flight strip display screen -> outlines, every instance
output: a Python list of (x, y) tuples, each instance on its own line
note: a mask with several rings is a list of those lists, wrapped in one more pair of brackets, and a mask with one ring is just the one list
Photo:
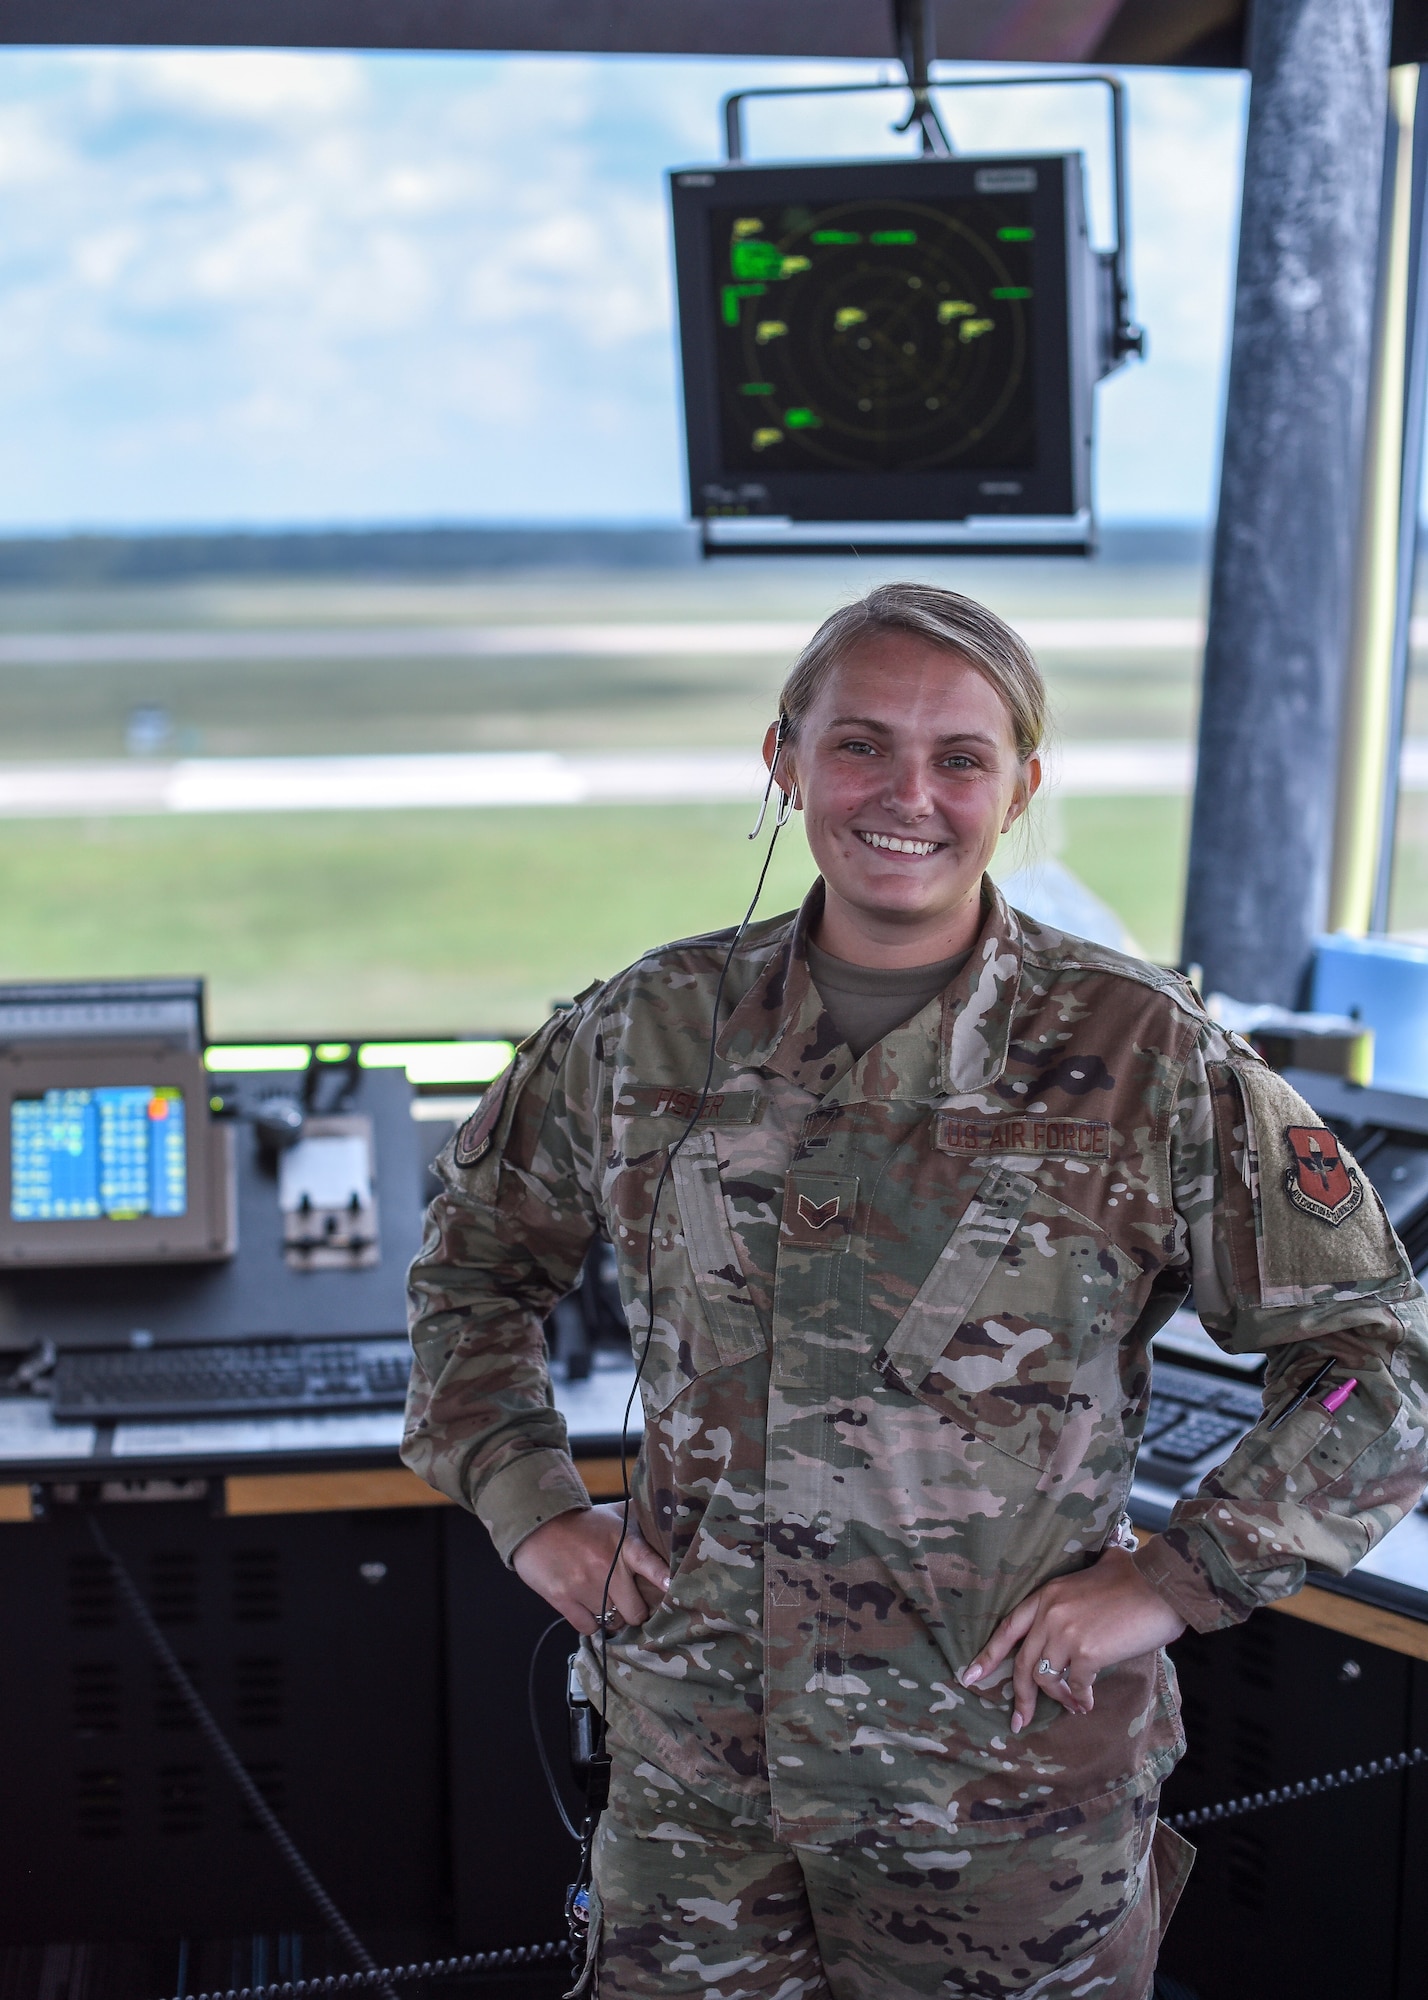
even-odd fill
[(751, 202), (710, 208), (720, 435), (724, 468), (731, 472), (925, 472), (1024, 468), (1034, 463), (1037, 446), (1033, 343), (1035, 224), (1030, 196), (1013, 193), (912, 199), (889, 194), (827, 202)]
[(102, 1219), (117, 1221), (184, 1216), (188, 1205), (188, 1158), (183, 1090), (155, 1084), (49, 1088), (36, 1095), (15, 1095), (10, 1102), (10, 1216), (15, 1222), (57, 1222)]

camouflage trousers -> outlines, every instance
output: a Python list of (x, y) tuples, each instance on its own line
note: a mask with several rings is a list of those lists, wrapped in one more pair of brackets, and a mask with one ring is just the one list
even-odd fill
[(617, 1755), (610, 1804), (600, 1822), (594, 1856), (593, 1964), (583, 1990), (601, 2000), (664, 2000), (685, 1994), (707, 2000), (983, 2000), (1149, 2000), (1159, 1942), (1193, 1858), (1193, 1848), (1156, 1820), (1154, 1797), (1122, 1802), (1068, 1830), (962, 1848), (952, 1839), (905, 1848), (874, 1834), (850, 1843), (794, 1847), (775, 1839), (768, 1819), (736, 1818), (702, 1800), (648, 1762), (624, 1763)]

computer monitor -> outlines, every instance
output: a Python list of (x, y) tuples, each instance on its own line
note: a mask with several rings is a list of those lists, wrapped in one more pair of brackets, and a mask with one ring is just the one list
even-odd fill
[(215, 1261), (231, 1256), (236, 1246), (231, 1133), (210, 1118), (208, 1080), (199, 1053), (131, 1040), (126, 1044), (16, 1042), (0, 1055), (0, 1268)]
[(1107, 365), (1109, 292), (1086, 230), (1081, 155), (1062, 155), (678, 170), (671, 177), (691, 510), (710, 529), (743, 521), (951, 523), (979, 516), (1089, 517), (1092, 387)]
[(204, 982), (197, 978), (0, 983), (0, 1050), (40, 1043), (62, 1044), (147, 1042), (199, 1053), (204, 1047)]

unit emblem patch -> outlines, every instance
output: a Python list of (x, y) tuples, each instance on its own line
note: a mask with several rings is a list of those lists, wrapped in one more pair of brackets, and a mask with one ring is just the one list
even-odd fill
[(1286, 1173), (1285, 1186), (1290, 1200), (1296, 1207), (1333, 1227), (1338, 1225), (1362, 1205), (1364, 1188), (1357, 1173), (1342, 1160), (1337, 1139), (1325, 1128), (1291, 1126), (1285, 1134), (1293, 1163)]
[(469, 1167), (478, 1163), (489, 1148), (494, 1130), (500, 1116), (514, 1069), (512, 1064), (488, 1089), (477, 1108), (458, 1133), (453, 1154), (454, 1163), (459, 1167)]

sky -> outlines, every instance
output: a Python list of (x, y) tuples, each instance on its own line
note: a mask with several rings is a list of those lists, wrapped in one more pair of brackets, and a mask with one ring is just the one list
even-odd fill
[[(719, 158), (719, 97), (744, 85), (876, 78), (876, 66), (720, 60), (5, 49), (0, 68), (0, 531), (489, 520), (677, 521), (685, 505), (663, 173)], [(1247, 87), (1239, 73), (1128, 72), (1134, 302), (1150, 351), (1099, 390), (1098, 509), (1105, 519), (1201, 520), (1213, 510)], [(1109, 181), (1099, 92), (949, 92), (943, 106), (960, 151), (1085, 147), (1103, 240)], [(808, 158), (907, 150), (887, 128), (902, 106), (896, 95), (758, 106), (749, 126), (754, 158)]]

